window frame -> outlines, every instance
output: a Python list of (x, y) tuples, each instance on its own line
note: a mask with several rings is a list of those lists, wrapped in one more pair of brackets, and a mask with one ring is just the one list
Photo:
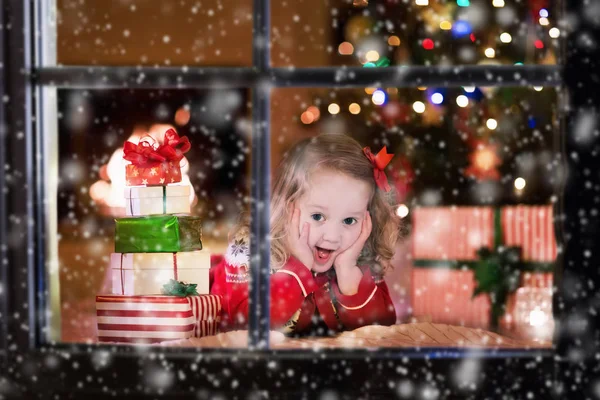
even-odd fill
[[(173, 67), (163, 68), (124, 66), (106, 67), (48, 67), (41, 64), (43, 38), (40, 32), (44, 2), (11, 0), (0, 9), (0, 21), (14, 25), (12, 30), (0, 30), (0, 54), (5, 81), (0, 81), (0, 97), (8, 94), (11, 102), (25, 107), (0, 107), (0, 122), (6, 123), (12, 133), (3, 136), (0, 154), (0, 165), (10, 164), (10, 170), (0, 169), (0, 187), (11, 186), (11, 190), (0, 198), (0, 235), (3, 244), (20, 236), (19, 246), (2, 246), (1, 254), (8, 262), (0, 266), (1, 280), (8, 283), (0, 299), (0, 313), (9, 317), (1, 326), (0, 342), (2, 359), (18, 373), (23, 353), (35, 362), (43, 363), (51, 354), (74, 360), (82, 367), (67, 371), (68, 379), (83, 376), (83, 371), (98, 371), (97, 365), (90, 361), (90, 354), (119, 348), (113, 357), (117, 361), (122, 387), (128, 387), (124, 380), (140, 368), (143, 361), (162, 359), (172, 364), (213, 362), (213, 366), (249, 366), (268, 376), (273, 361), (282, 365), (297, 365), (320, 380), (318, 373), (332, 373), (327, 363), (334, 360), (346, 362), (358, 370), (366, 358), (375, 360), (387, 369), (409, 360), (411, 367), (420, 365), (446, 372), (468, 356), (482, 359), (489, 374), (498, 366), (542, 360), (545, 368), (552, 363), (555, 348), (523, 351), (485, 349), (475, 353), (472, 349), (442, 348), (410, 349), (332, 349), (319, 352), (319, 361), (305, 355), (314, 353), (301, 350), (269, 350), (269, 314), (261, 311), (269, 309), (269, 268), (251, 268), (249, 335), (249, 349), (154, 348), (143, 356), (132, 347), (54, 343), (46, 343), (48, 288), (46, 241), (49, 235), (44, 200), (47, 188), (44, 182), (44, 150), (41, 100), (43, 87), (101, 89), (132, 88), (198, 89), (243, 87), (252, 89), (252, 211), (251, 238), (252, 265), (267, 265), (269, 256), (270, 138), (269, 124), (270, 90), (275, 87), (341, 87), (491, 86), (563, 86), (564, 71), (561, 64), (554, 66), (464, 66), (442, 67), (409, 66), (365, 69), (359, 67), (287, 68), (270, 68), (269, 37), (269, 0), (254, 0), (253, 66), (243, 68), (195, 67)], [(562, 215), (563, 193), (556, 193), (559, 199), (555, 210)], [(562, 243), (562, 224), (556, 220), (557, 239)], [(556, 307), (559, 295), (554, 299), (555, 319), (565, 314)], [(564, 115), (561, 115), (561, 141), (565, 138)], [(567, 269), (560, 254), (557, 265)], [(566, 93), (559, 93), (559, 102), (565, 102)], [(28, 223), (15, 224), (15, 215)], [(23, 185), (20, 191), (14, 184), (15, 178)], [(24, 172), (22, 176), (11, 175), (12, 170)], [(565, 15), (565, 5), (560, 1), (561, 14)], [(563, 42), (560, 60), (565, 55)], [(349, 389), (357, 384), (349, 381)], [(146, 78), (137, 80), (141, 73)], [(507, 379), (498, 373), (498, 379)]]

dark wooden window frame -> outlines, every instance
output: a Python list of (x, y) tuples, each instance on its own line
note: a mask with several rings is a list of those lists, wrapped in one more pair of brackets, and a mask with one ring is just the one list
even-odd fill
[[(562, 66), (473, 66), (433, 67), (417, 66), (364, 69), (359, 67), (291, 68), (271, 68), (269, 61), (269, 0), (254, 0), (253, 66), (245, 68), (187, 67), (48, 67), (40, 65), (39, 2), (10, 0), (0, 4), (0, 98), (7, 99), (0, 106), (0, 188), (5, 188), (0, 197), (0, 281), (0, 355), (9, 379), (8, 389), (20, 392), (47, 390), (52, 393), (119, 394), (155, 394), (161, 392), (143, 377), (159, 369), (174, 374), (175, 383), (164, 388), (162, 392), (174, 394), (190, 393), (189, 385), (217, 393), (243, 388), (259, 397), (270, 387), (285, 393), (314, 392), (323, 387), (343, 387), (344, 392), (397, 393), (397, 384), (405, 378), (427, 380), (430, 374), (451, 374), (466, 358), (479, 360), (483, 377), (478, 389), (490, 394), (497, 388), (521, 392), (529, 379), (539, 385), (536, 389), (552, 395), (563, 389), (555, 384), (558, 371), (573, 349), (587, 349), (585, 339), (559, 329), (553, 350), (513, 351), (485, 349), (477, 351), (455, 348), (353, 350), (337, 349), (316, 352), (293, 350), (277, 351), (269, 349), (269, 288), (268, 268), (251, 268), (249, 339), (249, 349), (201, 349), (153, 348), (146, 353), (124, 346), (49, 343), (44, 340), (48, 292), (45, 247), (46, 240), (44, 207), (45, 189), (43, 175), (41, 109), (42, 87), (102, 89), (252, 88), (252, 238), (252, 263), (264, 266), (270, 257), (267, 235), (269, 224), (269, 110), (270, 90), (274, 87), (318, 87), (515, 86), (567, 87), (560, 97), (573, 106), (588, 104), (598, 110), (598, 95), (586, 98), (586, 82), (598, 91), (598, 83), (593, 76), (594, 49), (575, 49), (579, 35), (598, 29), (585, 24), (576, 26), (561, 54)], [(570, 147), (564, 129), (561, 133), (563, 159), (572, 173), (564, 191), (558, 194), (556, 229), (564, 250), (560, 256), (562, 269), (556, 272), (557, 292), (554, 301), (555, 319), (562, 321), (585, 303), (566, 292), (561, 278), (566, 275), (598, 282), (598, 271), (590, 272), (580, 265), (582, 244), (592, 242), (595, 232), (586, 230), (581, 224), (564, 222), (577, 217), (577, 193), (584, 188), (584, 178), (576, 172), (583, 164), (594, 167), (596, 154), (580, 154), (577, 163), (569, 157)], [(584, 1), (573, 1), (558, 8), (582, 16), (585, 12)], [(572, 109), (562, 119), (561, 128), (572, 127), (575, 118)], [(439, 380), (436, 387), (440, 390), (458, 390), (448, 381)], [(188, 380), (178, 381), (178, 370), (185, 370)], [(296, 371), (290, 377), (288, 367)], [(568, 239), (563, 242), (562, 231)]]

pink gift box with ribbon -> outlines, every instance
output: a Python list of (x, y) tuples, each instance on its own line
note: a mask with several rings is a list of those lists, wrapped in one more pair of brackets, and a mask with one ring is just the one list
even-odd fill
[[(490, 311), (491, 303), (488, 295), (484, 294), (471, 298), (476, 286), (473, 270), (459, 266), (477, 261), (477, 250), (483, 247), (494, 248), (494, 209), (490, 207), (432, 207), (413, 210), (413, 264), (411, 290), (411, 300), (414, 318), (435, 322), (485, 328), (490, 327)], [(554, 234), (552, 210), (552, 206), (511, 206), (501, 208), (502, 243), (507, 246), (518, 246), (522, 248), (522, 261), (532, 263), (552, 263), (556, 257), (557, 247)], [(521, 276), (521, 287), (552, 287), (553, 281), (551, 272), (524, 272)], [(500, 321), (501, 326), (511, 326), (515, 301), (514, 294), (507, 299), (507, 313)]]

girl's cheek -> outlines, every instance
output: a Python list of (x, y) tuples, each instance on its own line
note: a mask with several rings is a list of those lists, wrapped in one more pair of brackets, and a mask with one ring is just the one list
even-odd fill
[(311, 230), (312, 230), (313, 227), (311, 222), (311, 218), (307, 216), (305, 211), (303, 210), (301, 210), (301, 215), (299, 225), (299, 234), (301, 234), (302, 230), (303, 227), (305, 223), (308, 223)]
[(309, 237), (308, 242), (310, 246), (314, 246), (318, 240), (320, 236), (320, 230), (316, 223), (311, 223), (310, 226)]
[[(360, 229), (358, 229), (354, 228), (347, 236), (347, 245), (348, 247), (354, 243), (358, 238), (360, 235)], [(359, 224), (354, 224), (357, 225)]]

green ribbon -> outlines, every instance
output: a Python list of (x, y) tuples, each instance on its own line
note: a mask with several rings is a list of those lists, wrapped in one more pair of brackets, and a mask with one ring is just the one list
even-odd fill
[(473, 298), (482, 293), (489, 293), (491, 304), (491, 326), (497, 329), (500, 317), (505, 313), (507, 299), (509, 294), (514, 292), (519, 286), (520, 276), (522, 271), (521, 266), (521, 248), (516, 246), (510, 247), (504, 247), (500, 246), (493, 251), (487, 248), (482, 248), (476, 252), (479, 258), (474, 269), (474, 276), (476, 284), (472, 297)]
[(181, 281), (178, 281), (174, 279), (170, 279), (167, 284), (163, 285), (162, 292), (164, 295), (168, 295), (182, 297), (198, 295), (200, 294), (196, 291), (197, 284), (187, 284)]
[(522, 249), (518, 246), (504, 246), (501, 219), (501, 209), (494, 209), (494, 246), (492, 250), (484, 246), (477, 251), (478, 260), (415, 260), (413, 264), (415, 267), (452, 269), (457, 270), (473, 270), (476, 286), (472, 297), (485, 293), (489, 294), (491, 302), (491, 327), (497, 329), (500, 317), (505, 313), (507, 297), (519, 287), (521, 272), (552, 272), (555, 264), (551, 262), (524, 262), (521, 258)]
[[(413, 266), (421, 268), (434, 268), (458, 270), (474, 270), (479, 260), (446, 260), (424, 259), (418, 259), (413, 261)], [(548, 262), (541, 262), (521, 261), (521, 272), (553, 272), (554, 268), (554, 263)]]

